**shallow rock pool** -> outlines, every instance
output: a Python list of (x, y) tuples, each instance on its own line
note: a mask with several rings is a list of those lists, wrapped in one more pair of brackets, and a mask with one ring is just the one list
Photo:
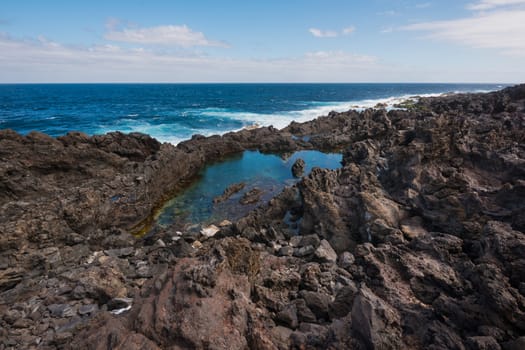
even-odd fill
[[(300, 158), (305, 161), (305, 168), (304, 175), (308, 175), (313, 167), (336, 169), (341, 166), (342, 155), (335, 153), (324, 153), (317, 151), (300, 151), (286, 155), (263, 154), (257, 151), (243, 151), (245, 152), (208, 166), (202, 170), (199, 175), (187, 188), (180, 192), (162, 208), (156, 220), (157, 224), (164, 227), (176, 224), (177, 226), (197, 224), (203, 225), (227, 219), (232, 221), (240, 218), (257, 206), (268, 201), (280, 192), (286, 186), (292, 185), (299, 180), (293, 177), (291, 169), (296, 160)], [(242, 183), (246, 184), (241, 190), (222, 202), (214, 203), (214, 198), (220, 196), (226, 188), (233, 184)], [(247, 204), (241, 204), (243, 196), (253, 190), (261, 193), (258, 202)]]

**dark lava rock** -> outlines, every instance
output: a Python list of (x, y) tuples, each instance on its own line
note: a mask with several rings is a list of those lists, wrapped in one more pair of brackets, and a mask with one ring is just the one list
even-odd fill
[(244, 205), (257, 203), (260, 199), (260, 198), (263, 193), (263, 191), (257, 188), (254, 188), (245, 193), (239, 201), (240, 204)]
[(292, 304), (291, 304), (287, 306), (283, 309), (283, 310), (278, 313), (276, 317), (277, 321), (292, 329), (296, 329), (298, 326), (298, 322), (297, 309), (296, 305)]
[(323, 239), (320, 243), (318, 247), (315, 252), (315, 256), (320, 260), (324, 262), (328, 262), (335, 263), (337, 260), (337, 254), (333, 249), (328, 241)]
[(296, 160), (292, 166), (291, 171), (293, 176), (297, 178), (300, 178), (304, 173), (306, 164), (305, 163), (303, 159), (300, 158)]
[(315, 314), (318, 319), (322, 319), (327, 320), (328, 318), (329, 306), (331, 302), (330, 296), (325, 294), (316, 292), (305, 291), (301, 293), (301, 295), (305, 301), (309, 309)]
[(90, 304), (86, 305), (83, 305), (78, 309), (78, 313), (81, 315), (91, 314), (91, 315), (96, 313), (99, 309), (97, 304)]
[(298, 299), (294, 301), (295, 308), (296, 306), (298, 320), (302, 322), (316, 322), (317, 320), (315, 315), (312, 311), (307, 305), (306, 301), (303, 299)]
[(76, 313), (76, 312), (70, 305), (66, 304), (53, 304), (48, 306), (48, 309), (53, 317), (57, 317), (61, 318), (66, 317), (71, 317), (77, 314)]
[(217, 204), (218, 203), (223, 202), (227, 200), (234, 194), (242, 190), (246, 185), (244, 182), (239, 182), (241, 183), (236, 183), (231, 185), (224, 190), (223, 194), (213, 199), (213, 203)]
[[(114, 133), (91, 137), (77, 132), (56, 139), (36, 132), (23, 136), (7, 129), (0, 132), (0, 348), (85, 349), (236, 348), (375, 349), (522, 349), (525, 330), (525, 232), (525, 84), (489, 94), (462, 94), (420, 99), (403, 110), (374, 109), (334, 113), (306, 123), (293, 123), (283, 130), (267, 127), (209, 137), (197, 136), (176, 146), (161, 144), (147, 135)], [(156, 208), (191, 181), (206, 164), (247, 149), (284, 154), (300, 149), (343, 150), (343, 168), (336, 170), (318, 169), (216, 235), (200, 243), (186, 231), (179, 234), (168, 229), (153, 230), (148, 238), (137, 240), (131, 234), (146, 229)], [(125, 298), (134, 299), (130, 310), (119, 315), (108, 313), (130, 307)], [(262, 194), (254, 191), (247, 198), (255, 204)]]

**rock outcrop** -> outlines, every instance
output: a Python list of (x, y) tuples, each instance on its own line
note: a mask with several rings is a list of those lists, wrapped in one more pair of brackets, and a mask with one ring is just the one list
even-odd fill
[(303, 159), (300, 158), (296, 160), (292, 166), (291, 171), (293, 176), (297, 178), (302, 177), (304, 173), (305, 169), (305, 165), (306, 165)]
[[(525, 85), (487, 94), (468, 94), (422, 99), (405, 110), (372, 109), (361, 112), (332, 113), (307, 123), (293, 123), (285, 129), (261, 128), (207, 138), (198, 136), (177, 146), (161, 144), (146, 135), (114, 133), (91, 137), (75, 132), (56, 139), (35, 132), (24, 137), (8, 130), (0, 131), (0, 348), (151, 349), (181, 348), (253, 349), (520, 349), (525, 335)], [(235, 223), (217, 223), (212, 234), (156, 229), (139, 239), (130, 235), (146, 227), (156, 208), (199, 172), (205, 164), (246, 149), (283, 153), (306, 148), (343, 152), (343, 167), (337, 170), (317, 169)]]

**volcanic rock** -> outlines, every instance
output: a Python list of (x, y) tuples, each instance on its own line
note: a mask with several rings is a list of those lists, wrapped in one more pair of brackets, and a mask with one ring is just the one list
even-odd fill
[(306, 165), (303, 159), (299, 158), (293, 163), (291, 170), (293, 176), (297, 178), (301, 177), (304, 174), (305, 166)]
[(241, 183), (236, 183), (231, 185), (224, 190), (223, 194), (213, 199), (213, 203), (218, 203), (226, 201), (228, 199), (234, 194), (242, 190), (246, 185), (244, 182), (239, 182)]
[(240, 204), (244, 205), (256, 203), (260, 200), (260, 198), (263, 193), (263, 191), (257, 188), (253, 188), (244, 194), (239, 201)]
[[(283, 130), (267, 127), (209, 137), (197, 136), (176, 146), (160, 143), (146, 135), (114, 133), (94, 137), (75, 132), (55, 139), (35, 131), (24, 136), (9, 130), (0, 130), (0, 348), (97, 348), (146, 349), (173, 348), (287, 348), (324, 349), (348, 348), (457, 349), (521, 349), (525, 332), (525, 181), (525, 84), (486, 94), (454, 94), (441, 97), (419, 99), (404, 110), (373, 109), (335, 113), (304, 123), (293, 123)], [(198, 241), (198, 232), (179, 234), (173, 228), (150, 228), (156, 209), (191, 181), (206, 164), (248, 149), (282, 154), (304, 149), (343, 152), (343, 168), (335, 170), (317, 168), (268, 202), (206, 240)], [(248, 196), (250, 204), (259, 201), (261, 192)], [(119, 316), (106, 312), (130, 308)]]

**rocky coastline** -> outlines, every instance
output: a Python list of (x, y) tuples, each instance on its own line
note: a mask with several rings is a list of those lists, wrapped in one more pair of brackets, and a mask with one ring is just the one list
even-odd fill
[[(525, 84), (486, 94), (461, 94), (422, 99), (402, 110), (372, 109), (331, 114), (306, 123), (293, 123), (280, 131), (269, 126), (209, 137), (197, 136), (178, 145), (162, 144), (147, 135), (114, 133), (90, 137), (78, 132), (55, 138), (36, 132), (23, 136), (11, 130), (0, 130), (0, 349), (430, 349), (525, 349)], [(244, 150), (279, 153), (307, 150), (342, 151), (343, 167), (337, 171), (317, 168), (298, 182), (236, 222), (218, 223), (213, 233), (197, 234), (172, 230), (148, 230), (153, 215), (162, 203), (196, 176), (205, 165)], [(297, 164), (296, 176), (300, 177), (305, 164)], [(133, 235), (139, 232), (148, 232), (142, 238)]]

